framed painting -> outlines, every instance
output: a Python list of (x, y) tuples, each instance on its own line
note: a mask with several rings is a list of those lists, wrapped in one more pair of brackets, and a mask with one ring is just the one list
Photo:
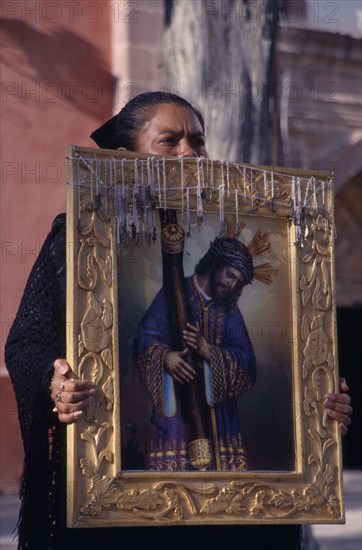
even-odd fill
[(80, 421), (68, 428), (68, 527), (289, 523), (340, 523), (344, 521), (340, 435), (336, 424), (328, 419), (323, 407), (323, 395), (338, 388), (335, 300), (333, 194), (331, 173), (222, 162), (205, 159), (163, 158), (73, 146), (68, 149), (67, 264), (67, 355), (76, 377), (93, 380), (97, 396)]

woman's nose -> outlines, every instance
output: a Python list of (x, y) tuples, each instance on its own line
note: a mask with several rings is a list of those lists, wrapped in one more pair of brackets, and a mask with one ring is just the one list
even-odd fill
[(186, 140), (182, 142), (181, 142), (178, 156), (181, 157), (197, 157), (198, 155), (197, 153), (190, 143)]

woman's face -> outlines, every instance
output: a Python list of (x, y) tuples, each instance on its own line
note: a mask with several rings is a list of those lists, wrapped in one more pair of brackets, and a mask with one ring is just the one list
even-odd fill
[(154, 109), (152, 117), (144, 126), (137, 136), (135, 151), (142, 154), (178, 157), (206, 157), (208, 156), (205, 144), (205, 136), (200, 122), (194, 111), (187, 107), (172, 103), (159, 105)]

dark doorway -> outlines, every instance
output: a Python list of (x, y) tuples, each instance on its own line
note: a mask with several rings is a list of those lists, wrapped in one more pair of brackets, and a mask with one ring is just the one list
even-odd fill
[(343, 452), (344, 468), (362, 468), (361, 438), (362, 428), (361, 418), (362, 414), (361, 397), (362, 378), (361, 374), (362, 368), (361, 352), (362, 334), (362, 308), (338, 308), (337, 313), (338, 351), (340, 376), (345, 378), (350, 389), (349, 393), (351, 397), (353, 410), (352, 421), (348, 433), (343, 439)]

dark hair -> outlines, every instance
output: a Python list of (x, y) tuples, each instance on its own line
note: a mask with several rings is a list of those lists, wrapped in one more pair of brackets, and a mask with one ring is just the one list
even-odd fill
[(195, 268), (196, 275), (199, 275), (215, 271), (225, 266), (233, 267), (239, 270), (243, 276), (243, 286), (252, 282), (254, 271), (252, 257), (247, 247), (242, 243), (236, 239), (230, 238), (216, 238), (210, 245), (210, 247), (203, 257), (200, 259)]
[(122, 147), (130, 151), (134, 151), (136, 146), (136, 139), (139, 133), (144, 126), (152, 117), (153, 110), (158, 106), (164, 104), (176, 104), (190, 109), (196, 114), (204, 132), (205, 124), (203, 116), (201, 112), (185, 99), (175, 94), (167, 92), (157, 91), (143, 93), (136, 96), (127, 103), (118, 114), (113, 117), (92, 133), (90, 137), (102, 148), (116, 149)]

